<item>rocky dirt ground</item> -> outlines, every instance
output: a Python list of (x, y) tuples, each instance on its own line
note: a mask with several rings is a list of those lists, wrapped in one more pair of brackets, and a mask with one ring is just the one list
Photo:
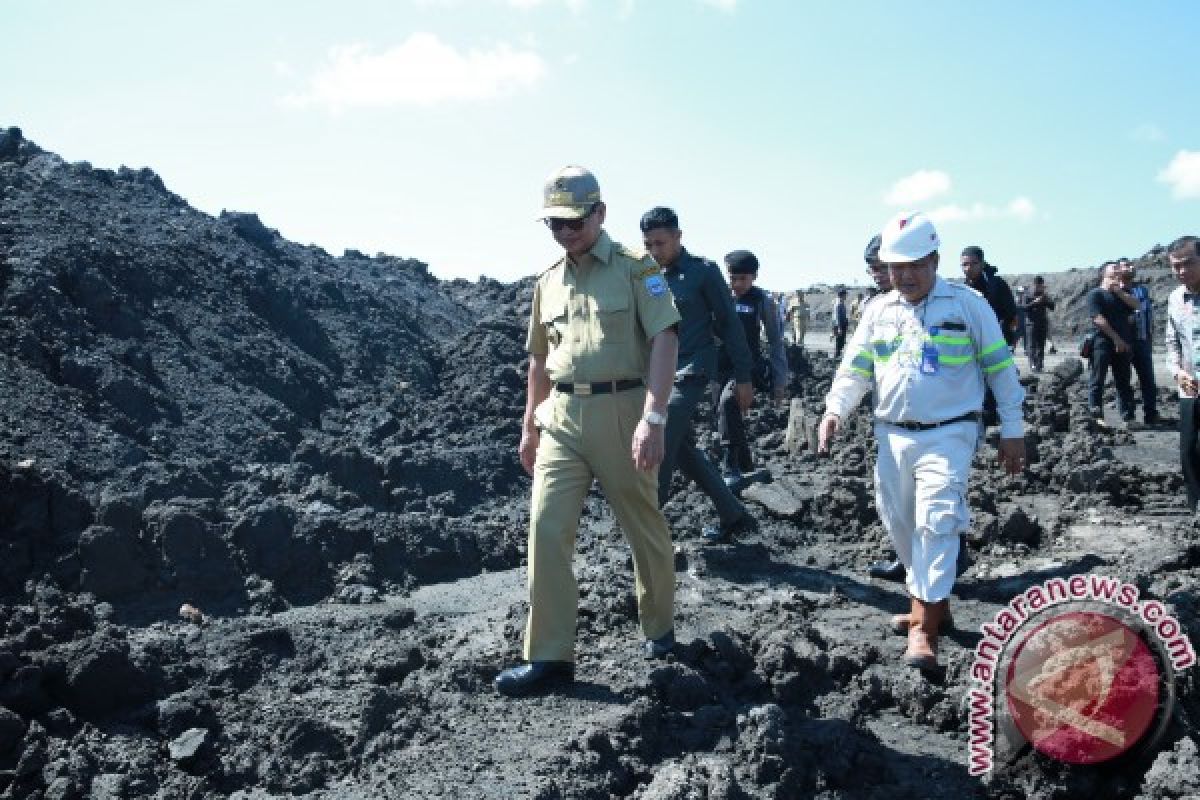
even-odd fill
[[(588, 498), (575, 562), (581, 585), (578, 682), (567, 690), (514, 701), (495, 697), (490, 679), (518, 656), (524, 616), (523, 563), (528, 484), (515, 458), (523, 386), (521, 345), (530, 284), (437, 282), (419, 261), (349, 252), (338, 257), (286, 241), (251, 214), (195, 212), (148, 170), (103, 170), (64, 162), (10, 129), (0, 132), (0, 795), (5, 798), (530, 797), (534, 798), (1043, 797), (1190, 797), (1200, 792), (1196, 739), (1200, 697), (1192, 670), (1178, 678), (1179, 703), (1157, 754), (1104, 769), (1070, 771), (1032, 757), (986, 785), (966, 774), (967, 675), (979, 625), (1031, 581), (1088, 570), (1116, 575), (1167, 603), (1199, 642), (1200, 526), (1185, 512), (1173, 429), (1099, 430), (1087, 419), (1077, 360), (1025, 379), (1032, 463), (1024, 476), (1004, 478), (985, 449), (972, 474), (974, 564), (955, 593), (956, 630), (944, 643), (945, 674), (929, 681), (897, 663), (904, 641), (883, 631), (886, 616), (905, 607), (901, 586), (867, 580), (864, 567), (886, 553), (870, 487), (871, 440), (866, 416), (856, 418), (832, 459), (785, 450), (786, 409), (761, 407), (751, 413), (756, 455), (772, 478), (744, 491), (762, 531), (731, 546), (704, 547), (698, 532), (711, 516), (708, 500), (681, 483), (666, 510), (677, 545), (679, 650), (663, 662), (640, 658), (628, 551), (601, 495)], [(792, 395), (817, 410), (834, 368), (827, 353), (792, 349)]]

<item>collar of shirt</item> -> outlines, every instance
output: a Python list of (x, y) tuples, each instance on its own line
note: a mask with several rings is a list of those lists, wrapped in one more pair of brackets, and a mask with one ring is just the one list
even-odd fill
[(697, 259), (687, 251), (685, 247), (681, 247), (678, 255), (669, 267), (664, 267), (664, 271), (671, 275), (686, 272), (691, 265), (691, 261)]
[[(610, 262), (612, 256), (613, 244), (606, 231), (602, 229), (597, 240), (587, 254), (592, 259), (606, 264)], [(577, 262), (568, 255), (566, 258), (567, 262), (573, 265), (577, 265)]]

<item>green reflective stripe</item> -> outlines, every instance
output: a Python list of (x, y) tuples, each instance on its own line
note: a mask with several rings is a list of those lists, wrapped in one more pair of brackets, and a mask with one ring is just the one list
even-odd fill
[(1003, 361), (991, 366), (984, 367), (983, 372), (990, 374), (996, 372), (1009, 366), (1014, 366), (1013, 358), (1009, 357)]
[(850, 371), (858, 373), (868, 378), (873, 378), (873, 372), (864, 370), (858, 367), (851, 365), (849, 368)]
[(971, 355), (961, 356), (951, 356), (939, 354), (938, 358), (939, 362), (950, 365), (961, 365), (969, 362), (975, 360), (975, 357)]
[(980, 354), (980, 359), (1002, 348), (1007, 346), (1007, 342), (1002, 339), (983, 349)]
[(936, 343), (957, 346), (967, 346), (971, 344), (971, 339), (967, 337), (950, 336), (942, 334), (939, 334), (931, 337), (931, 340)]

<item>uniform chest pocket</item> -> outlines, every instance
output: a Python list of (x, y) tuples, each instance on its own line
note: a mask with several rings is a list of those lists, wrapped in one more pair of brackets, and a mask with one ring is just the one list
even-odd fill
[(593, 305), (597, 331), (604, 342), (624, 342), (629, 341), (632, 327), (632, 305), (629, 293), (612, 291), (598, 294), (594, 297)]
[(544, 298), (541, 310), (541, 319), (547, 339), (551, 347), (558, 347), (569, 333), (569, 322), (566, 298), (560, 297)]
[(938, 361), (940, 366), (948, 369), (965, 368), (976, 360), (976, 351), (967, 326), (961, 318), (952, 317), (939, 320), (929, 326), (928, 330), (930, 342), (936, 347)]

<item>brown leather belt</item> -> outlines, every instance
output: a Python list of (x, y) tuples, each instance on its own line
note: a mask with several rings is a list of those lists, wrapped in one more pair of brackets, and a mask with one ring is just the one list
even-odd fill
[(570, 383), (564, 382), (556, 383), (554, 388), (562, 393), (584, 396), (624, 391), (642, 387), (645, 382), (641, 379), (629, 379), (623, 380), (592, 383)]

